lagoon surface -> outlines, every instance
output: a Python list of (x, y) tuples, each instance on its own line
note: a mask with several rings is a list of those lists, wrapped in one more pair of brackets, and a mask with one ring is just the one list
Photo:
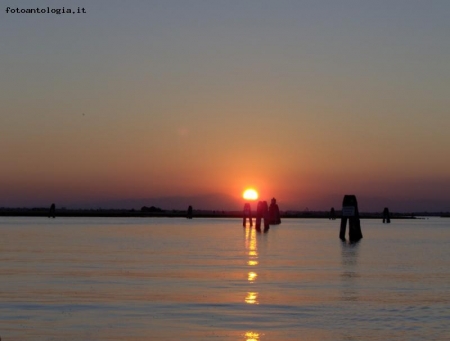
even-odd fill
[(354, 340), (450, 340), (450, 219), (442, 218), (407, 220), (393, 220), (391, 224), (382, 224), (381, 220), (361, 220), (361, 226), (364, 237), (358, 244), (343, 243), (338, 239), (340, 220), (304, 219), (285, 219), (280, 226), (271, 227), (267, 234), (259, 234), (252, 228), (243, 228), (240, 219), (118, 218), (40, 218), (0, 217), (0, 336), (2, 341), (19, 340), (203, 340), (252, 341), (315, 340), (319, 341)]

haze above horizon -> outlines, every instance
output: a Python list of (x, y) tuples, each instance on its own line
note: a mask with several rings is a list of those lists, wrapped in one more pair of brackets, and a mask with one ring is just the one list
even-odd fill
[[(252, 186), (264, 201), (276, 196), (282, 210), (303, 209), (327, 210), (332, 206), (338, 208), (344, 194), (355, 194), (364, 211), (377, 211), (388, 205), (392, 211), (450, 211), (450, 117), (449, 113), (450, 55), (450, 1), (382, 1), (366, 2), (344, 1), (149, 1), (145, 2), (97, 1), (49, 1), (44, 5), (35, 1), (3, 3), (0, 24), (0, 123), (2, 147), (0, 151), (0, 207), (47, 206), (54, 201), (59, 207), (158, 198), (201, 198), (199, 204), (209, 205), (212, 195), (225, 206), (242, 204), (242, 191)], [(6, 14), (6, 6), (25, 8), (48, 7), (85, 8), (86, 14)]]

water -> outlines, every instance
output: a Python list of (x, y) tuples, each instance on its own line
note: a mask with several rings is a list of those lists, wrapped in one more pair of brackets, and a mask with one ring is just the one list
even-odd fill
[(352, 245), (343, 243), (338, 239), (339, 220), (299, 219), (285, 220), (266, 234), (257, 234), (254, 229), (242, 228), (240, 219), (105, 218), (1, 218), (0, 224), (0, 336), (3, 340), (228, 340), (238, 341), (301, 340), (450, 340), (450, 219), (394, 220), (389, 226), (377, 220), (362, 220), (363, 241)]

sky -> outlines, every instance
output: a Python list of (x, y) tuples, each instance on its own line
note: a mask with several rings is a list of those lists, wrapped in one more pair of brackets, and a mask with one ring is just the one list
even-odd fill
[[(239, 209), (243, 206), (242, 191), (248, 187), (254, 187), (265, 201), (275, 196), (282, 210), (328, 210), (332, 207), (340, 208), (344, 194), (356, 194), (362, 211), (381, 211), (387, 205), (391, 211), (450, 211), (450, 19), (450, 2), (402, 0), (355, 1), (341, 0), (305, 1), (228, 0), (224, 1), (172, 0), (20, 1), (0, 0), (0, 207), (23, 207), (46, 206), (87, 207), (126, 206), (151, 203), (167, 209), (184, 207), (192, 199), (198, 209)], [(84, 9), (86, 13), (74, 14), (32, 13), (5, 13), (8, 7), (15, 9)]]

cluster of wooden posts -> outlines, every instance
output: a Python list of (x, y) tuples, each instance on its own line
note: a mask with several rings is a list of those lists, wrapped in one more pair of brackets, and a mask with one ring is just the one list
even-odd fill
[[(351, 243), (356, 242), (363, 238), (361, 230), (360, 219), (357, 199), (355, 195), (345, 195), (343, 199), (342, 208), (342, 212), (339, 236), (341, 240), (346, 241), (346, 233), (347, 222), (348, 220), (349, 230), (348, 236)], [(269, 209), (267, 206), (267, 202), (263, 201), (258, 203), (256, 214), (256, 224), (255, 228), (259, 231), (261, 230), (261, 220), (264, 219), (264, 232), (267, 232), (270, 226), (274, 224), (280, 224), (281, 222), (279, 209), (274, 197)], [(248, 219), (251, 227), (253, 226), (251, 207), (249, 203), (244, 204), (243, 217), (243, 226), (245, 227)], [(383, 223), (390, 223), (390, 216), (389, 209), (386, 207), (383, 212)], [(331, 208), (330, 215), (330, 220), (336, 220), (336, 213), (333, 207)]]
[[(275, 198), (272, 198), (270, 206), (268, 206), (267, 201), (259, 201), (257, 205), (256, 214), (255, 225), (255, 229), (260, 232), (261, 230), (261, 223), (263, 220), (264, 232), (268, 231), (271, 225), (280, 225), (281, 221), (280, 211)], [(243, 226), (246, 226), (248, 220), (251, 227), (253, 226), (253, 223), (251, 207), (249, 203), (245, 203), (243, 213)]]

